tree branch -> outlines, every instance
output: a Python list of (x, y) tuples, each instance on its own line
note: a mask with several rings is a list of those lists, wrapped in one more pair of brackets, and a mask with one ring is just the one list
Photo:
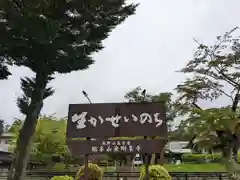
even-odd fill
[(215, 89), (216, 90), (222, 93), (228, 97), (233, 101), (234, 101), (234, 98), (233, 97), (222, 90), (216, 87), (214, 87)]
[[(232, 83), (233, 86), (240, 86), (240, 84), (234, 81), (234, 80), (227, 76), (223, 71), (222, 69), (219, 69), (219, 71), (218, 72), (224, 77), (228, 80), (227, 82), (229, 82), (230, 84)], [(230, 82), (232, 82), (230, 83)]]
[[(222, 80), (227, 82), (233, 86), (235, 87), (236, 86), (240, 86), (240, 84), (238, 84), (238, 83), (234, 81), (226, 75), (223, 71), (223, 69), (218, 66), (216, 67), (215, 65), (214, 69), (220, 74), (224, 77), (226, 78), (224, 79), (222, 79)], [(209, 56), (211, 60), (212, 62), (214, 58), (213, 56), (216, 56), (214, 55), (214, 51), (211, 55), (210, 53)]]
[(23, 7), (21, 7), (21, 3), (20, 3), (16, 0), (10, 0), (11, 2), (15, 4), (15, 5), (19, 10)]
[(196, 108), (202, 111), (204, 110), (198, 105), (194, 102), (191, 104)]
[(233, 112), (236, 112), (238, 103), (239, 102), (240, 92), (240, 88), (239, 88), (235, 96), (232, 106), (232, 108), (231, 108)]

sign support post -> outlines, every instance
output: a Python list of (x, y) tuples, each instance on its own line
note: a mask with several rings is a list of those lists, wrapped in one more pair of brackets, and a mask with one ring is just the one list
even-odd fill
[[(146, 173), (145, 176), (145, 180), (148, 180), (149, 178), (149, 170), (148, 172), (149, 163), (148, 154), (146, 153), (144, 154), (145, 158), (144, 156), (145, 162), (144, 160), (145, 165), (145, 169)], [(143, 95), (142, 103), (143, 102), (145, 102), (146, 93), (146, 89), (144, 89), (141, 94)], [(144, 136), (144, 140), (148, 139), (147, 138), (147, 136)]]
[[(88, 171), (89, 167), (88, 169), (89, 154), (85, 154), (85, 160), (84, 175), (84, 180), (88, 180)], [(88, 94), (84, 91), (82, 91), (83, 95), (87, 98), (90, 104), (92, 104), (92, 103), (89, 97), (88, 98)], [(89, 141), (92, 139), (89, 137), (87, 137), (86, 140)]]
[[(88, 165), (89, 154), (85, 154), (85, 160), (84, 173), (84, 180), (88, 180), (88, 174), (89, 176), (88, 168), (89, 170)], [(87, 137), (86, 140), (89, 141), (92, 139), (89, 137)]]
[[(145, 180), (148, 180), (149, 178), (149, 168), (148, 170), (149, 166), (149, 162), (148, 155), (146, 152), (144, 155), (145, 162), (144, 160), (145, 166), (145, 172), (146, 172), (145, 176)], [(145, 141), (147, 138), (145, 135), (144, 137)]]

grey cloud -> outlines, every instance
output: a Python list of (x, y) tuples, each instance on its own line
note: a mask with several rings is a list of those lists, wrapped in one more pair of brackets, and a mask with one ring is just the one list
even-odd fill
[[(192, 58), (193, 52), (196, 45), (193, 41), (193, 36), (201, 41), (208, 43), (212, 43), (217, 35), (221, 35), (226, 31), (238, 25), (237, 19), (240, 15), (238, 8), (240, 5), (240, 0), (231, 0), (231, 2), (226, 0), (203, 0), (199, 1), (193, 0), (139, 0), (140, 5), (135, 16), (130, 17), (127, 21), (112, 32), (110, 37), (104, 41), (106, 48), (101, 52), (94, 55), (96, 63), (88, 70), (80, 72), (75, 72), (65, 75), (58, 75), (51, 85), (55, 88), (56, 93), (45, 101), (42, 114), (51, 114), (55, 113), (59, 116), (66, 116), (68, 103), (87, 103), (87, 100), (82, 96), (81, 91), (83, 90), (87, 91), (93, 102), (123, 101), (123, 97), (125, 92), (134, 87), (139, 85), (151, 92), (171, 91), (178, 83), (184, 79), (184, 76), (174, 72), (185, 65), (187, 61)], [(1, 103), (0, 110), (0, 116), (9, 122), (12, 122), (14, 117), (19, 117), (21, 116), (16, 107), (15, 101), (17, 96), (21, 94), (19, 77), (24, 76), (28, 76), (33, 74), (25, 69), (13, 68), (13, 76), (7, 81), (0, 82), (0, 99)]]

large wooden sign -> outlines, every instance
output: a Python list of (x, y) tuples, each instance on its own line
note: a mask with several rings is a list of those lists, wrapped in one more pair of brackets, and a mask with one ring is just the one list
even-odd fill
[[(108, 137), (115, 137), (154, 136), (159, 136), (164, 137), (167, 133), (165, 102), (155, 103), (147, 103), (116, 103), (82, 104), (70, 104), (69, 109), (67, 129), (67, 140), (68, 146), (73, 155), (78, 155), (85, 154), (86, 161), (85, 162), (84, 180), (88, 180), (88, 158), (89, 154), (104, 153), (133, 153), (131, 154), (139, 153), (160, 153), (165, 145), (166, 141), (160, 139), (152, 140), (143, 139), (139, 140), (108, 140)], [(146, 163), (146, 179), (148, 176), (148, 168)], [(87, 138), (87, 140), (74, 139), (83, 137)], [(90, 138), (97, 138), (94, 140)], [(147, 154), (145, 154), (147, 158)]]
[(166, 120), (166, 111), (165, 104), (162, 102), (158, 103), (109, 103), (87, 104), (70, 104), (69, 109), (67, 129), (67, 138), (94, 137), (92, 138), (114, 137), (147, 136), (165, 136), (167, 131)]

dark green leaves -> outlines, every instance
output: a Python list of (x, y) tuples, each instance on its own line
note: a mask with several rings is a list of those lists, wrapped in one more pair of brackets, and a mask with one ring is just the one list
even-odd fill
[(60, 0), (46, 0), (24, 1), (11, 1), (3, 0), (0, 3), (0, 30), (1, 43), (0, 41), (0, 56), (4, 56), (8, 59), (12, 59), (16, 65), (25, 66), (36, 72), (42, 72), (46, 74), (53, 74), (54, 72), (65, 73), (77, 70), (82, 70), (88, 68), (93, 62), (91, 57), (92, 53), (100, 51), (103, 48), (102, 41), (107, 38), (112, 29), (125, 20), (129, 16), (134, 14), (137, 5), (133, 4), (126, 5), (124, 0), (111, 1), (95, 0), (96, 1), (88, 0), (79, 1), (75, 0), (70, 1)]
[(143, 89), (139, 86), (138, 86), (125, 94), (124, 98), (128, 100), (130, 102), (144, 102), (142, 101), (149, 102), (165, 102), (167, 107), (167, 110), (166, 117), (169, 124), (173, 121), (177, 114), (176, 107), (172, 99), (172, 93), (166, 92), (161, 93), (153, 95), (147, 93), (146, 90)]
[(7, 66), (3, 64), (0, 64), (0, 80), (3, 80), (9, 78), (7, 77), (11, 75), (11, 74)]
[[(240, 38), (237, 36), (232, 36), (232, 33), (236, 31), (239, 28), (235, 28), (228, 32), (227, 32), (222, 36), (217, 36), (217, 42), (212, 46), (207, 46), (200, 43), (196, 41), (199, 45), (197, 49), (193, 59), (187, 63), (188, 64), (179, 71), (192, 76), (186, 79), (186, 81), (181, 84), (177, 86), (176, 91), (180, 94), (179, 99), (179, 103), (184, 104), (192, 105), (196, 106), (197, 100), (209, 100), (211, 101), (216, 99), (223, 95), (227, 96), (231, 101), (234, 101), (234, 97), (240, 88), (240, 75), (239, 71), (240, 63)], [(229, 87), (233, 90), (228, 91)]]
[[(178, 107), (184, 115), (189, 115), (182, 127), (186, 131), (194, 137), (193, 143), (212, 147), (216, 148), (216, 147), (220, 148), (225, 156), (229, 155), (231, 145), (237, 154), (238, 144), (234, 138), (236, 122), (237, 122), (239, 115), (238, 107), (240, 87), (240, 75), (239, 71), (240, 63), (240, 36), (233, 36), (233, 33), (239, 28), (235, 28), (228, 32), (227, 32), (222, 36), (218, 36), (216, 42), (213, 46), (208, 46), (195, 41), (199, 44), (193, 59), (187, 63), (187, 65), (179, 71), (189, 75), (191, 75), (184, 82), (178, 85), (176, 89), (179, 95), (177, 102)], [(228, 97), (231, 103), (227, 106), (219, 108), (219, 106), (215, 108), (205, 109), (198, 105), (198, 100), (212, 101), (224, 95)]]
[[(20, 110), (23, 114), (27, 115), (29, 111), (31, 100), (32, 99), (34, 98), (34, 91), (38, 91), (39, 88), (38, 87), (39, 84), (36, 84), (36, 78), (32, 78), (24, 77), (26, 78), (21, 78), (21, 88), (24, 94), (23, 95), (23, 96), (18, 98), (17, 101), (18, 106)], [(44, 99), (52, 95), (54, 91), (53, 90), (52, 88), (45, 88), (43, 98)], [(41, 82), (44, 83), (44, 84), (49, 82), (52, 78), (50, 77), (46, 78), (48, 79), (43, 78), (47, 81), (45, 82)]]

